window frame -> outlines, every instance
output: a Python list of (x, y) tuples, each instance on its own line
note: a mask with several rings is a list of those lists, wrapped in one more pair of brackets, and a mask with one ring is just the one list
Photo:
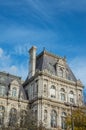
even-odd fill
[(0, 85), (0, 94), (1, 96), (5, 96), (6, 94), (6, 87), (4, 85)]
[(17, 97), (17, 89), (18, 88), (14, 87), (12, 89), (12, 97)]
[(51, 113), (51, 127), (53, 128), (57, 128), (57, 112), (54, 110), (52, 110)]
[[(56, 87), (53, 85), (51, 85), (50, 92), (50, 97), (52, 98), (56, 98)], [(52, 93), (54, 90), (54, 94)]]
[(60, 91), (60, 97), (61, 101), (65, 101), (66, 99), (65, 89), (63, 88), (61, 88)]

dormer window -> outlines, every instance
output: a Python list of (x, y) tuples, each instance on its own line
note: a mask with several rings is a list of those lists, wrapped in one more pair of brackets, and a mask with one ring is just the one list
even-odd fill
[(0, 85), (0, 95), (3, 96), (6, 94), (6, 90), (5, 86)]
[(14, 87), (12, 90), (12, 96), (15, 97), (16, 97), (17, 93), (17, 89)]

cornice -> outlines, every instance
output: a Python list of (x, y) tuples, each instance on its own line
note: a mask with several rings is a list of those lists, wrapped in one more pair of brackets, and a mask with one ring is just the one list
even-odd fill
[[(32, 104), (42, 104), (42, 105), (46, 104), (51, 106), (60, 107), (68, 108), (71, 107), (70, 105), (68, 106), (65, 105), (65, 102), (55, 101), (55, 100), (43, 97), (38, 97), (40, 98), (36, 98), (29, 103)], [(77, 108), (77, 104), (75, 104), (76, 106)], [(40, 102), (39, 103), (39, 101), (40, 101)]]
[(7, 101), (11, 100), (13, 101), (20, 102), (29, 103), (29, 100), (26, 100), (15, 98), (4, 96), (0, 96), (0, 98), (4, 100), (9, 100)]
[[(29, 79), (25, 82), (24, 86), (28, 84), (33, 81), (33, 80), (39, 76), (46, 76), (50, 79), (51, 79), (62, 82), (63, 83), (64, 83), (78, 87), (83, 88), (83, 85), (80, 83), (76, 81), (76, 82), (68, 80), (64, 78), (59, 77), (51, 74), (44, 71), (37, 71), (34, 76)], [(38, 79), (39, 79), (39, 78), (38, 77)]]

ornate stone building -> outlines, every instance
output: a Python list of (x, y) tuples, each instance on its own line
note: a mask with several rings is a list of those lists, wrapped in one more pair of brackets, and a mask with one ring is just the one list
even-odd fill
[[(70, 107), (79, 106), (77, 105), (82, 105), (82, 100), (83, 94), (82, 96), (83, 85), (80, 80), (77, 80), (67, 63), (66, 59), (62, 57), (57, 56), (48, 52), (44, 50), (38, 55), (36, 55), (36, 47), (33, 46), (29, 51), (29, 70), (27, 78), (23, 83), (20, 77), (15, 76), (1, 72), (0, 74), (0, 124), (3, 122), (3, 119), (5, 123), (8, 123), (8, 121), (11, 121), (10, 116), (10, 112), (15, 111), (16, 114), (18, 111), (25, 110), (27, 107), (29, 101), (30, 108), (35, 112), (35, 115), (39, 122), (37, 123), (42, 123), (48, 128), (57, 128), (61, 127), (63, 130), (65, 129), (65, 125), (64, 121), (67, 114), (68, 113), (70, 113)], [(4, 118), (7, 117), (9, 117), (9, 118)], [(1, 118), (1, 117), (5, 117), (3, 118)]]
[(83, 86), (80, 80), (77, 80), (67, 63), (65, 58), (60, 57), (52, 54), (46, 51), (47, 50), (42, 51), (39, 55), (36, 56), (36, 47), (33, 46), (29, 51), (30, 58), (29, 61), (29, 71), (27, 79), (24, 83), (24, 88), (28, 93), (29, 101), (32, 109), (34, 110), (38, 120), (42, 122), (47, 128), (55, 128), (60, 127), (63, 129), (65, 129), (65, 125), (64, 120), (66, 116), (67, 113), (70, 112), (70, 107), (71, 105), (74, 106), (82, 105), (82, 92)]
[(5, 126), (10, 126), (16, 123), (16, 121), (19, 121), (16, 119), (20, 118), (17, 116), (21, 116), (19, 114), (21, 111), (22, 113), (26, 111), (28, 103), (27, 97), (23, 88), (22, 84), (23, 82), (20, 77), (15, 76), (7, 73), (5, 72), (0, 72), (0, 127), (4, 125), (5, 123)]

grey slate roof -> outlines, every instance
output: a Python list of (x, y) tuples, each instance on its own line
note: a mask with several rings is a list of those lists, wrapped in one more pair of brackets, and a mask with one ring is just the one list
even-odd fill
[(21, 77), (17, 76), (4, 72), (0, 72), (0, 84), (4, 85), (6, 88), (6, 94), (8, 95), (10, 90), (10, 86), (12, 81), (17, 80), (17, 81), (19, 84), (19, 93), (18, 98), (20, 98), (21, 91), (23, 94), (23, 99), (26, 100), (27, 100), (27, 97), (25, 91), (21, 82), (22, 82), (21, 79)]
[(56, 68), (55, 66), (59, 59), (63, 59), (61, 60), (65, 61), (65, 68), (67, 69), (68, 73), (68, 80), (71, 80), (76, 82), (77, 80), (72, 71), (68, 65), (65, 60), (66, 59), (52, 54), (44, 50), (44, 51), (37, 56), (36, 61), (36, 69), (42, 71), (46, 69), (48, 71), (52, 74), (55, 75), (57, 75)]

